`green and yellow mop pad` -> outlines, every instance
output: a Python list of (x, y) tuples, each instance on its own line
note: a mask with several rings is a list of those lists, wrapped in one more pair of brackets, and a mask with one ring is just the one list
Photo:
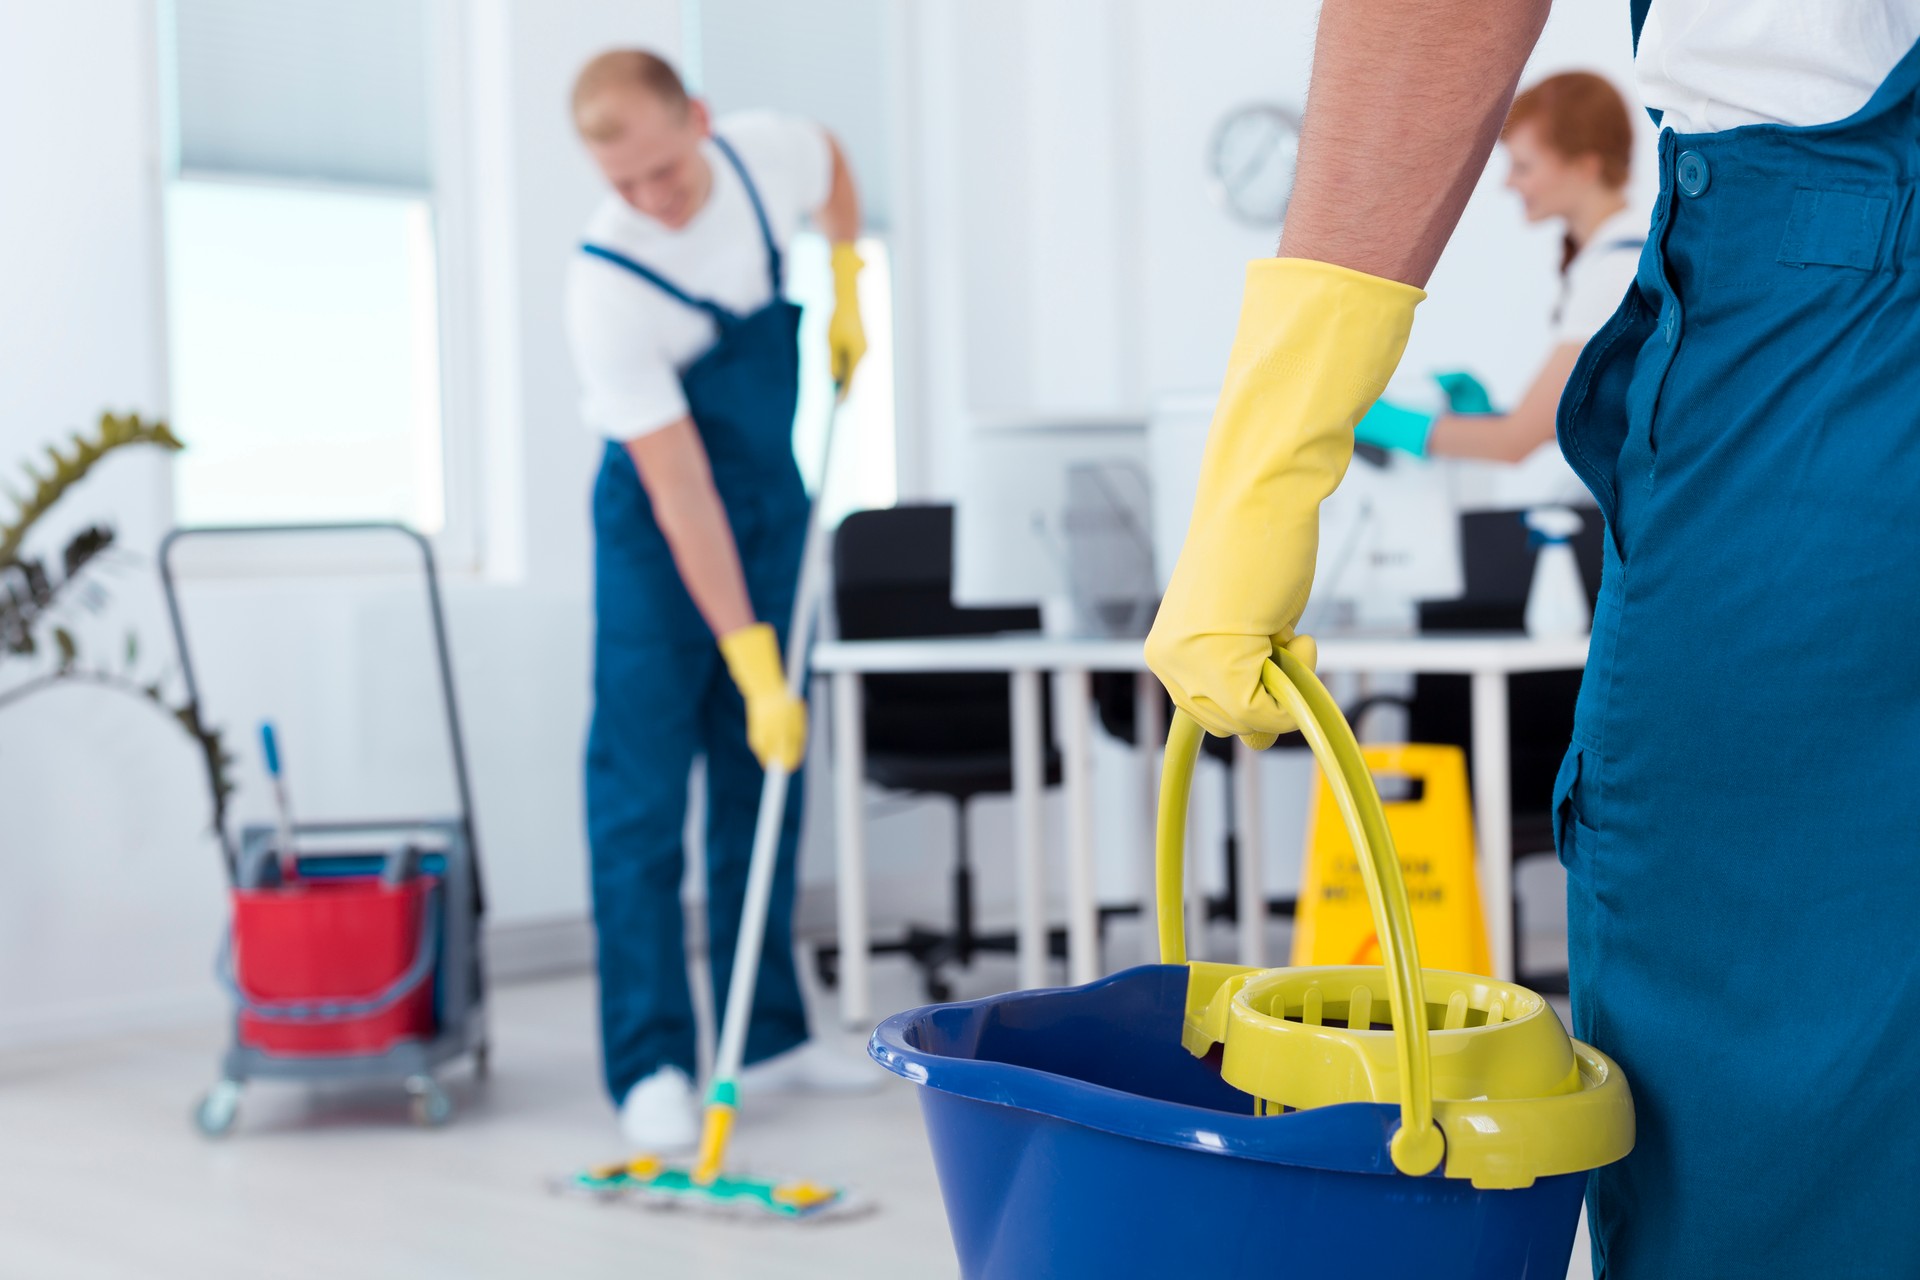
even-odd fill
[(603, 1166), (582, 1172), (575, 1179), (580, 1190), (614, 1199), (638, 1192), (646, 1199), (668, 1204), (697, 1200), (709, 1205), (732, 1205), (785, 1218), (804, 1219), (823, 1215), (847, 1198), (842, 1190), (807, 1181), (782, 1181), (722, 1175), (706, 1186), (695, 1181), (690, 1171), (671, 1168), (656, 1158), (641, 1157), (626, 1163)]
[(870, 1206), (847, 1190), (804, 1179), (777, 1179), (719, 1172), (735, 1117), (736, 1093), (730, 1081), (716, 1081), (705, 1112), (699, 1157), (692, 1169), (673, 1167), (657, 1157), (644, 1155), (628, 1161), (592, 1167), (560, 1182), (555, 1189), (605, 1200), (626, 1200), (657, 1207), (691, 1207), (699, 1210), (798, 1221), (810, 1221), (849, 1216)]

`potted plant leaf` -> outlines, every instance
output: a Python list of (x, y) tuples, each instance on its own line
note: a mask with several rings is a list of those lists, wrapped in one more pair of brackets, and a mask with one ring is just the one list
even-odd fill
[(129, 630), (112, 658), (87, 651), (75, 622), (79, 613), (101, 614), (111, 599), (102, 580), (115, 548), (115, 530), (97, 523), (73, 532), (54, 556), (28, 548), (35, 526), (105, 459), (121, 449), (143, 446), (178, 452), (183, 445), (164, 422), (103, 413), (92, 434), (74, 433), (66, 447), (48, 446), (46, 471), (26, 464), (27, 492), (7, 494), (14, 509), (0, 527), (0, 711), (51, 689), (80, 684), (110, 689), (146, 703), (175, 721), (195, 742), (214, 782), (214, 829), (221, 829), (230, 786), (228, 770), (232, 758), (224, 751), (219, 730), (203, 724), (191, 700), (169, 698), (170, 672), (143, 676), (143, 656), (137, 635)]

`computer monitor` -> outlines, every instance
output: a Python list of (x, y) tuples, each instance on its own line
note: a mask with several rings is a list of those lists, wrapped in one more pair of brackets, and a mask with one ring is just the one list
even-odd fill
[(1147, 470), (1145, 422), (1138, 418), (1077, 417), (1058, 419), (1011, 419), (976, 423), (968, 433), (954, 523), (954, 599), (967, 606), (1001, 606), (1040, 603), (1050, 631), (1078, 634), (1145, 634), (1158, 593), (1153, 577), (1152, 490)]

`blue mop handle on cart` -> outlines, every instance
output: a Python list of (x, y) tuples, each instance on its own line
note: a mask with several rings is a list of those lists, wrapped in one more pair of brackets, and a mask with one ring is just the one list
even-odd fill
[(298, 869), (293, 839), (293, 818), (274, 726), (271, 721), (263, 721), (259, 727), (266, 770), (272, 784), (278, 819), (278, 851), (282, 882), (290, 882)]

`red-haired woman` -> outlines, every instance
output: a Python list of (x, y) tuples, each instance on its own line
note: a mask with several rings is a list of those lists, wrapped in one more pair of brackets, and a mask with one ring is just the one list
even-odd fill
[(1441, 375), (1455, 411), (1437, 416), (1385, 401), (1378, 402), (1357, 425), (1357, 440), (1422, 456), (1437, 455), (1539, 465), (1564, 474), (1573, 491), (1580, 488), (1561, 460), (1554, 438), (1556, 408), (1579, 351), (1618, 306), (1634, 276), (1647, 228), (1646, 211), (1632, 207), (1626, 197), (1633, 133), (1626, 102), (1604, 77), (1584, 71), (1550, 76), (1516, 96), (1501, 134), (1510, 162), (1506, 185), (1520, 197), (1529, 222), (1558, 219), (1564, 227), (1561, 291), (1551, 321), (1552, 349), (1522, 399), (1509, 412), (1493, 414), (1477, 384), (1463, 375)]

